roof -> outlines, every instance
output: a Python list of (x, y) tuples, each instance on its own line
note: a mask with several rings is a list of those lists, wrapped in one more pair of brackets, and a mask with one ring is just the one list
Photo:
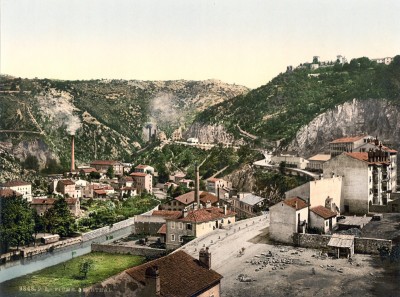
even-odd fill
[(97, 172), (98, 171), (94, 168), (83, 168), (79, 171), (81, 171), (85, 173)]
[(118, 161), (112, 160), (97, 160), (90, 162), (90, 165), (94, 164), (95, 165), (113, 165), (117, 163), (118, 163)]
[(9, 198), (9, 197), (13, 197), (15, 195), (16, 197), (20, 196), (24, 196), (23, 195), (13, 190), (9, 189), (0, 189), (0, 197)]
[(19, 180), (15, 180), (13, 181), (9, 181), (2, 184), (1, 185), (1, 186), (6, 187), (11, 187), (22, 186), (31, 185), (31, 183)]
[(148, 165), (144, 165), (140, 164), (134, 168), (139, 169), (145, 169), (150, 166)]
[(107, 194), (105, 190), (101, 189), (98, 189), (94, 190), (95, 193), (99, 195), (106, 195)]
[(174, 175), (176, 177), (184, 177), (187, 175), (185, 173), (179, 172)]
[(328, 219), (336, 216), (337, 214), (329, 209), (323, 206), (320, 205), (312, 208), (311, 207), (311, 211), (317, 215), (325, 219)]
[(188, 212), (186, 216), (179, 219), (177, 220), (184, 222), (205, 222), (212, 221), (218, 219), (231, 217), (236, 215), (236, 213), (229, 210), (227, 210), (227, 214), (224, 214), (224, 209), (223, 209), (216, 207), (209, 207), (191, 211)]
[(318, 154), (313, 156), (308, 159), (310, 161), (326, 161), (330, 160), (331, 156), (330, 154)]
[(166, 218), (174, 218), (172, 219), (179, 218), (182, 214), (182, 212), (181, 211), (177, 211), (161, 210), (155, 210), (152, 212), (152, 216), (160, 216)]
[(308, 207), (308, 204), (302, 199), (298, 197), (293, 197), (285, 200), (282, 202), (289, 206), (297, 210), (299, 210)]
[[(187, 193), (186, 193), (175, 198), (175, 200), (176, 200), (186, 205), (193, 204), (191, 203), (195, 202), (195, 191), (191, 191)], [(199, 193), (200, 197), (200, 201), (204, 204), (208, 202), (208, 201), (212, 204), (216, 203), (220, 199), (214, 195), (210, 193), (205, 191), (202, 191)]]
[(251, 193), (245, 193), (243, 197), (243, 198), (240, 199), (240, 201), (249, 205), (256, 205), (266, 199), (259, 196), (257, 196)]
[(341, 138), (334, 140), (331, 142), (329, 143), (349, 143), (357, 141), (362, 139), (366, 137), (366, 135), (361, 135), (363, 136), (346, 137)]
[(134, 279), (144, 285), (146, 284), (145, 275), (146, 269), (157, 266), (159, 270), (160, 282), (160, 296), (166, 296), (183, 297), (196, 295), (209, 287), (219, 283), (222, 278), (220, 274), (211, 269), (209, 269), (204, 266), (196, 259), (195, 259), (183, 251), (178, 251), (169, 255), (126, 270), (126, 273)]
[(166, 224), (163, 224), (159, 229), (157, 232), (157, 234), (166, 234), (167, 232), (167, 228)]
[(60, 183), (66, 186), (67, 185), (76, 185), (74, 184), (76, 183), (71, 180), (59, 180), (58, 183)]
[(130, 174), (130, 176), (139, 177), (144, 177), (148, 175), (147, 173), (135, 172), (134, 172)]
[(216, 182), (220, 180), (219, 178), (215, 178), (213, 177), (206, 180), (209, 182)]
[(327, 245), (333, 247), (345, 248), (349, 248), (353, 246), (354, 242), (354, 235), (335, 234), (333, 234)]
[(124, 191), (135, 190), (135, 188), (133, 187), (122, 187), (120, 190)]
[(383, 161), (369, 162), (368, 153), (369, 152), (346, 152), (344, 154), (353, 158), (360, 161), (366, 162), (369, 164), (373, 164), (377, 165), (384, 164), (388, 164), (391, 162), (387, 161)]

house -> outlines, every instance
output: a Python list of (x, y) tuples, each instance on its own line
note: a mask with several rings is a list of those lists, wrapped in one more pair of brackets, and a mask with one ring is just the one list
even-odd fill
[(134, 172), (139, 172), (143, 173), (154, 174), (155, 170), (154, 171), (154, 167), (148, 165), (144, 165), (140, 164), (134, 168)]
[[(194, 209), (196, 201), (195, 200), (195, 191), (191, 191), (191, 192), (186, 193), (177, 197), (172, 200), (166, 202), (162, 205), (162, 209), (176, 211), (174, 210), (182, 211), (186, 208), (187, 209)], [(218, 197), (208, 192), (204, 191), (200, 191), (199, 193), (200, 203), (205, 207), (208, 203), (212, 206), (217, 206), (217, 205), (219, 201)]]
[(130, 187), (134, 186), (134, 180), (132, 176), (124, 176), (122, 177), (118, 180), (118, 182), (119, 188), (126, 187)]
[(227, 188), (231, 188), (232, 187), (232, 183), (227, 181), (223, 179), (215, 178), (210, 178), (206, 180), (206, 188), (208, 192), (215, 194), (215, 195), (220, 197), (222, 193), (221, 194), (221, 189)]
[[(48, 198), (42, 199), (43, 198), (39, 198), (37, 199), (33, 199), (31, 203), (31, 207), (35, 209), (38, 215), (44, 215), (45, 212), (49, 209), (53, 207), (55, 202), (56, 202), (56, 199), (52, 198)], [(66, 200), (68, 207), (71, 213), (75, 216), (79, 216), (81, 213), (80, 207), (80, 203), (79, 199), (75, 198), (67, 198), (64, 200)]]
[[(135, 216), (135, 234), (157, 235), (160, 229), (164, 226), (166, 231), (166, 219), (177, 218), (181, 216), (182, 212), (180, 211), (155, 210), (154, 210), (151, 214), (144, 214)], [(162, 243), (165, 243), (165, 235), (160, 235)]]
[(167, 192), (170, 187), (172, 187), (173, 190), (174, 188), (178, 187), (178, 184), (171, 182), (166, 182), (163, 186), (163, 191), (166, 192)]
[(96, 169), (92, 167), (87, 167), (89, 168), (81, 168), (79, 171), (80, 174), (83, 175), (88, 176), (92, 173), (96, 173), (97, 171)]
[(31, 183), (23, 181), (17, 180), (15, 180), (13, 181), (6, 182), (0, 185), (1, 190), (2, 189), (8, 189), (12, 190), (21, 194), (23, 198), (30, 202), (32, 201), (32, 187)]
[(214, 230), (234, 223), (236, 213), (227, 209), (227, 207), (222, 208), (216, 207), (210, 207), (193, 210), (183, 210), (181, 216), (178, 218), (166, 218), (166, 246), (167, 250), (175, 249), (181, 246), (185, 239), (195, 238), (206, 234)]
[(16, 196), (17, 197), (23, 197), (23, 195), (22, 194), (10, 189), (6, 188), (0, 188), (0, 197), (3, 198), (8, 198)]
[(358, 147), (366, 143), (367, 139), (371, 139), (371, 136), (365, 135), (360, 135), (362, 136), (357, 136), (345, 137), (334, 140), (333, 141), (329, 143), (329, 147), (330, 153), (332, 158), (341, 154), (345, 152), (352, 152)]
[(284, 193), (286, 198), (294, 197), (298, 197), (304, 200), (312, 207), (322, 205), (330, 209), (335, 212), (343, 212), (344, 210), (342, 195), (343, 176), (334, 176), (330, 178), (323, 178), (319, 180), (314, 180), (299, 186)]
[(208, 248), (202, 248), (199, 252), (199, 261), (182, 250), (132, 268), (126, 270), (118, 275), (108, 279), (85, 290), (88, 296), (98, 296), (98, 292), (102, 292), (102, 296), (106, 297), (117, 296), (156, 297), (168, 296), (183, 297), (201, 296), (202, 297), (217, 297), (221, 296), (221, 282), (222, 276), (218, 273), (211, 269), (211, 254)]
[(251, 193), (241, 193), (234, 197), (233, 197), (232, 201), (232, 205), (233, 209), (237, 214), (239, 218), (248, 218), (253, 217), (259, 214), (260, 212), (260, 207), (264, 206), (265, 201), (266, 199)]
[(65, 179), (61, 180), (60, 179), (57, 183), (56, 190), (57, 193), (60, 193), (66, 197), (77, 198), (81, 198), (82, 196), (82, 192), (80, 188), (76, 186), (75, 182), (71, 180)]
[(306, 231), (308, 224), (308, 206), (307, 202), (302, 199), (298, 197), (293, 197), (282, 201), (274, 205), (269, 208), (270, 212), (270, 225), (269, 230), (270, 238), (278, 242), (289, 243), (293, 243), (293, 233), (303, 233)]
[(301, 169), (305, 169), (306, 168), (309, 161), (304, 158), (297, 155), (298, 154), (290, 153), (281, 153), (279, 154), (271, 157), (271, 163), (274, 164), (278, 165), (284, 162), (287, 167), (292, 167)]
[(390, 200), (390, 194), (392, 190), (392, 183), (390, 153), (383, 150), (375, 150), (377, 151), (360, 152), (344, 153), (333, 158), (325, 163), (323, 167), (324, 176), (337, 175), (343, 177), (343, 187), (342, 192), (344, 213), (365, 214), (374, 211), (374, 206), (378, 206), (387, 205)]
[(198, 144), (199, 142), (198, 138), (188, 138), (187, 141), (187, 143), (194, 144)]
[(138, 172), (135, 172), (130, 174), (134, 181), (134, 185), (137, 190), (138, 194), (140, 194), (146, 191), (149, 193), (152, 193), (153, 191), (152, 186), (153, 186), (152, 182), (153, 183), (152, 175), (150, 174)]
[(173, 181), (173, 182), (178, 184), (180, 181), (186, 177), (186, 174), (181, 172), (177, 172), (179, 173), (175, 173), (175, 174), (170, 176), (170, 180)]
[(393, 60), (393, 58), (391, 57), (386, 57), (384, 58), (380, 58), (372, 59), (372, 61), (374, 61), (378, 64), (384, 64), (389, 65)]
[(325, 234), (330, 232), (334, 230), (337, 224), (337, 219), (336, 221), (337, 213), (326, 207), (320, 205), (310, 208), (310, 228), (314, 228), (318, 230), (322, 233)]
[(183, 179), (179, 181), (179, 185), (180, 185), (187, 188), (193, 188), (194, 182), (194, 180), (188, 179)]
[(322, 172), (323, 170), (323, 164), (331, 158), (331, 155), (329, 154), (318, 154), (313, 156), (308, 159), (309, 163), (307, 165), (306, 169), (312, 171), (318, 172)]
[(99, 173), (106, 174), (110, 167), (112, 167), (114, 172), (114, 175), (118, 176), (122, 176), (124, 172), (124, 167), (122, 163), (117, 161), (111, 160), (95, 160), (90, 163), (90, 167), (92, 167), (96, 169)]

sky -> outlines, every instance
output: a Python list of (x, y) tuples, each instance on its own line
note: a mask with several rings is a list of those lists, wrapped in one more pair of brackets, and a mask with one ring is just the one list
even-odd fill
[(278, 74), (285, 71), (288, 65), (296, 66), (311, 60), (316, 54), (323, 60), (335, 60), (338, 53), (349, 59), (360, 57), (378, 58), (400, 54), (400, 0), (376, 1), (372, 0), (177, 0), (1, 0), (1, 30), (0, 73), (27, 78), (78, 79), (105, 79), (174, 80), (178, 79), (193, 80), (215, 79), (255, 88), (265, 84)]

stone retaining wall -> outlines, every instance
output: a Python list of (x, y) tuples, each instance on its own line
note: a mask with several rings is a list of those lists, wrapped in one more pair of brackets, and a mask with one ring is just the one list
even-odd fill
[(108, 253), (127, 254), (149, 257), (158, 257), (166, 254), (166, 250), (162, 249), (158, 249), (146, 247), (141, 247), (123, 246), (107, 244), (92, 244), (92, 251), (104, 252)]
[(107, 234), (114, 231), (131, 226), (132, 226), (132, 234), (134, 231), (134, 225), (135, 219), (133, 218), (129, 218), (129, 219), (113, 224), (110, 226), (108, 226), (101, 228), (88, 232), (82, 234), (82, 241), (87, 241)]

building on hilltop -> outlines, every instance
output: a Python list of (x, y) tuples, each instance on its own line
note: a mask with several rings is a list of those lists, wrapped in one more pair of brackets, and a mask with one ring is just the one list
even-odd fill
[(178, 251), (163, 257), (126, 270), (119, 274), (85, 290), (88, 297), (97, 296), (98, 292), (105, 292), (101, 295), (107, 297), (116, 296), (157, 297), (169, 296), (184, 297), (200, 296), (198, 297), (217, 297), (221, 296), (221, 282), (222, 276), (211, 268), (211, 254), (208, 248), (202, 248), (199, 252), (199, 258), (198, 260), (183, 251)]
[(393, 57), (383, 57), (385, 58), (381, 58), (371, 59), (371, 61), (375, 61), (378, 64), (384, 64), (388, 65), (391, 64), (392, 60), (393, 62)]
[(21, 194), (23, 198), (30, 202), (32, 201), (32, 187), (31, 183), (23, 181), (17, 180), (13, 180), (15, 181), (11, 181), (0, 184), (0, 189), (8, 189), (12, 190)]

